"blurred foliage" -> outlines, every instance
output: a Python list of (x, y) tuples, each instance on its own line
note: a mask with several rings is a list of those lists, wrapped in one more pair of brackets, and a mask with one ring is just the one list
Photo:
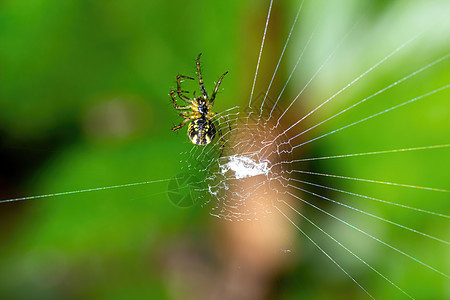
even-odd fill
[[(103, 1), (7, 0), (0, 2), (0, 132), (4, 159), (0, 181), (3, 199), (137, 182), (172, 178), (179, 170), (179, 153), (191, 147), (183, 132), (172, 133), (170, 127), (180, 122), (167, 93), (176, 86), (176, 74), (195, 75), (195, 57), (202, 51), (205, 84), (209, 90), (224, 71), (229, 71), (215, 105), (217, 112), (246, 102), (252, 73), (257, 59), (257, 45), (249, 62), (243, 53), (247, 45), (246, 34), (260, 40), (268, 1), (122, 1)], [(10, 299), (104, 298), (113, 299), (147, 298), (160, 299), (176, 297), (172, 275), (164, 272), (169, 252), (191, 239), (212, 248), (214, 233), (210, 229), (211, 219), (201, 207), (177, 209), (166, 198), (167, 181), (146, 185), (1, 204), (0, 297)], [(302, 34), (293, 40), (283, 76), (287, 75), (315, 25), (319, 24), (316, 39), (295, 80), (300, 87), (312, 75), (362, 13), (368, 17), (356, 25), (355, 31), (337, 52), (329, 67), (313, 83), (305, 101), (293, 107), (299, 111), (313, 108), (388, 54), (433, 19), (432, 10), (420, 10), (421, 4), (437, 8), (443, 1), (419, 1), (415, 5), (399, 1), (308, 1), (298, 25)], [(448, 122), (450, 118), (449, 91), (444, 91), (404, 108), (319, 141), (309, 151), (316, 156), (374, 151), (448, 143), (450, 136)], [(392, 154), (388, 157), (324, 161), (313, 167), (332, 174), (414, 184), (448, 189), (448, 149), (431, 152)], [(310, 125), (381, 89), (447, 53), (450, 46), (446, 27), (424, 33), (421, 39), (346, 93), (309, 121)], [(280, 279), (278, 295), (285, 299), (364, 298), (363, 292), (311, 245), (302, 243), (302, 263)], [(338, 240), (349, 243), (374, 265), (418, 298), (439, 299), (445, 295), (445, 284), (441, 277), (422, 273), (423, 267), (368, 239), (355, 236), (336, 226), (330, 230)], [(322, 134), (447, 84), (449, 60), (405, 82), (401, 88), (387, 92), (377, 101), (368, 102), (341, 118), (328, 122), (321, 130)], [(429, 210), (448, 212), (448, 195), (347, 181), (343, 189)], [(361, 222), (371, 233), (396, 242), (394, 246), (406, 252), (419, 248), (422, 254), (432, 250), (436, 257), (420, 257), (430, 264), (445, 270), (446, 247), (396, 228)], [(400, 220), (443, 238), (448, 234), (447, 223), (434, 216), (419, 216), (413, 212), (366, 202), (359, 207), (388, 219)], [(311, 234), (351, 268), (379, 299), (396, 298), (399, 293), (378, 275), (354, 266), (356, 261), (323, 237)], [(283, 2), (279, 12), (283, 42), (300, 1)], [(260, 27), (248, 28), (248, 16), (261, 16)], [(317, 216), (319, 226), (325, 228), (330, 220)], [(405, 28), (397, 24), (409, 24), (414, 17), (418, 27)], [(294, 84), (290, 91), (292, 99), (299, 90)], [(333, 214), (345, 216), (346, 212), (333, 208)], [(359, 224), (358, 216), (347, 215), (355, 224)], [(344, 184), (336, 180), (329, 184), (337, 187)], [(331, 195), (341, 200), (343, 195)]]

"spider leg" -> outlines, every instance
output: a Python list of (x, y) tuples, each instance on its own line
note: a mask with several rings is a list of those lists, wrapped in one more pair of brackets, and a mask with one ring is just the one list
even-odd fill
[(200, 58), (202, 54), (200, 53), (197, 58), (197, 63), (196, 61), (197, 66), (197, 70), (199, 83), (202, 95), (205, 100), (209, 98), (205, 87), (203, 81), (201, 73), (200, 62)]
[(224, 77), (228, 72), (225, 72), (219, 79), (217, 83), (213, 93), (210, 100), (211, 107), (214, 103), (214, 101), (220, 85), (222, 81), (222, 80)]
[(173, 127), (172, 130), (173, 131), (175, 131), (181, 128), (191, 121), (189, 118), (184, 119), (179, 125)]
[(220, 157), (222, 156), (224, 149), (225, 142), (224, 141), (222, 132), (219, 125), (216, 125), (219, 136), (219, 139), (218, 140), (220, 143), (221, 150), (219, 156)]
[(219, 138), (217, 140), (220, 144), (220, 152), (219, 157), (221, 157), (223, 153), (223, 149), (225, 148), (225, 141), (223, 139), (223, 135), (219, 125), (221, 124), (216, 124), (217, 132), (219, 134)]
[(191, 109), (191, 105), (183, 106), (178, 106), (177, 101), (176, 103), (175, 93), (186, 92), (184, 91), (177, 90), (177, 91), (174, 90), (170, 92), (170, 95), (173, 101), (173, 106), (174, 104), (175, 109), (180, 110), (184, 110)]
[(188, 119), (192, 120), (192, 119), (194, 116), (194, 112), (192, 111), (186, 111), (182, 112), (178, 115), (180, 116), (184, 118), (184, 119)]
[[(219, 125), (221, 124), (218, 124), (217, 126), (217, 130), (219, 134), (219, 139), (221, 147), (221, 151), (219, 157), (221, 157), (223, 153), (224, 149), (225, 141), (224, 141), (222, 132)], [(230, 133), (232, 131), (231, 126), (228, 120), (223, 116), (214, 112), (210, 111), (209, 113), (212, 119), (213, 118), (216, 116), (217, 116), (224, 120), (228, 126), (229, 130)]]
[(187, 76), (182, 75), (178, 74), (180, 75), (177, 75), (177, 92), (179, 97), (183, 100), (189, 103), (192, 103), (192, 100), (187, 97), (181, 93), (189, 93), (181, 90), (181, 78), (190, 79), (190, 80), (194, 80), (195, 79)]

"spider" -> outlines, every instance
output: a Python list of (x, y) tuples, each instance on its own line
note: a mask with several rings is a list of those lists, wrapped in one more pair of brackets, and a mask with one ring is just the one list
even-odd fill
[[(197, 58), (196, 63), (199, 83), (202, 96), (196, 98), (194, 91), (192, 100), (182, 93), (189, 93), (189, 92), (181, 90), (181, 78), (194, 80), (194, 78), (182, 75), (177, 75), (177, 90), (172, 90), (170, 93), (175, 109), (183, 111), (179, 115), (185, 119), (178, 125), (173, 127), (172, 130), (175, 131), (189, 123), (187, 134), (192, 143), (198, 145), (207, 145), (213, 140), (216, 134), (216, 129), (213, 122), (218, 117), (222, 118), (227, 124), (230, 131), (231, 131), (231, 126), (227, 119), (223, 116), (212, 111), (211, 108), (213, 107), (215, 98), (222, 80), (228, 72), (226, 72), (220, 77), (210, 98), (209, 97), (203, 82), (200, 65), (200, 58), (202, 54), (200, 53)], [(186, 106), (179, 106), (177, 103), (175, 93), (177, 94), (180, 99), (190, 104)], [(222, 138), (223, 136), (219, 125), (218, 127), (219, 139), (221, 142), (221, 153), (222, 155), (224, 144)]]

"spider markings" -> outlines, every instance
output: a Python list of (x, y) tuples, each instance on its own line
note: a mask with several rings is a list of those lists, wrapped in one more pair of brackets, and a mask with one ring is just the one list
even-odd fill
[(199, 145), (206, 145), (210, 143), (214, 139), (216, 131), (214, 126), (212, 122), (206, 119), (201, 118), (194, 120), (189, 124), (188, 129), (188, 136), (193, 143)]
[[(181, 128), (190, 122), (187, 133), (189, 138), (193, 144), (200, 145), (208, 145), (214, 138), (216, 133), (216, 129), (213, 122), (218, 117), (222, 118), (227, 124), (231, 132), (231, 127), (228, 121), (224, 116), (215, 113), (210, 109), (213, 107), (215, 98), (223, 78), (228, 72), (225, 72), (219, 79), (210, 99), (203, 82), (200, 65), (201, 52), (197, 58), (196, 64), (199, 83), (202, 96), (196, 98), (194, 91), (192, 100), (183, 94), (189, 92), (181, 90), (181, 78), (194, 80), (194, 78), (182, 75), (177, 75), (177, 90), (172, 90), (170, 93), (174, 106), (176, 110), (181, 110), (180, 116), (185, 119), (178, 125), (173, 127), (172, 130), (175, 131)], [(177, 93), (178, 97), (189, 104), (185, 106), (178, 106), (176, 99), (175, 93)], [(219, 138), (222, 139), (222, 133), (220, 127), (218, 127)], [(223, 140), (221, 140), (221, 147), (223, 152)]]

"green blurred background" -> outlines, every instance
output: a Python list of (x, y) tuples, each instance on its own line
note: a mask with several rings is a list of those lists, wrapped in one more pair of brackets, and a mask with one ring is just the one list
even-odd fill
[[(11, 0), (0, 2), (0, 142), (2, 158), (0, 181), (1, 199), (5, 199), (129, 183), (173, 178), (180, 170), (180, 152), (191, 148), (183, 132), (174, 133), (169, 129), (180, 122), (167, 93), (176, 86), (176, 74), (194, 75), (196, 55), (202, 51), (205, 84), (209, 90), (224, 71), (229, 71), (216, 102), (215, 112), (247, 103), (269, 1), (97, 1)], [(147, 185), (0, 204), (0, 299), (56, 299), (79, 298), (138, 299), (195, 298), (204, 287), (185, 280), (186, 268), (199, 275), (203, 263), (214, 269), (215, 234), (210, 224), (226, 221), (213, 219), (201, 206), (181, 210), (169, 202), (166, 195), (167, 181)], [(428, 27), (449, 6), (443, 1), (306, 1), (279, 77), (285, 80), (312, 32), (315, 36), (283, 100), (284, 106), (295, 96), (355, 23), (353, 31), (290, 112), (288, 124), (295, 121), (416, 34), (425, 31), (418, 39), (310, 118), (307, 124), (312, 125), (446, 54), (450, 46), (448, 22)], [(297, 157), (353, 153), (442, 144), (450, 141), (450, 93), (443, 91), (404, 108), (311, 144), (306, 152), (297, 152)], [(360, 158), (322, 161), (307, 168), (335, 174), (449, 189), (449, 150), (441, 149)], [(332, 220), (305, 207), (305, 212), (321, 226), (418, 299), (443, 299), (449, 295), (448, 280), (388, 248), (336, 224)], [(297, 263), (276, 278), (270, 299), (365, 299), (362, 291), (299, 233), (301, 249), (290, 253)], [(299, 143), (448, 84), (450, 67), (448, 59), (392, 90), (305, 136)], [(328, 205), (329, 211), (444, 272), (449, 273), (448, 247), (425, 237)], [(378, 198), (449, 215), (448, 194), (358, 182), (330, 180), (328, 185)], [(299, 218), (300, 224), (378, 299), (402, 299), (404, 295)], [(348, 204), (443, 239), (448, 239), (448, 219), (353, 199)], [(276, 1), (264, 59), (271, 63), (261, 69), (263, 87), (267, 84), (301, 1)], [(327, 193), (328, 197), (344, 202), (348, 200), (343, 195)], [(197, 259), (208, 261), (201, 263), (186, 263)]]

